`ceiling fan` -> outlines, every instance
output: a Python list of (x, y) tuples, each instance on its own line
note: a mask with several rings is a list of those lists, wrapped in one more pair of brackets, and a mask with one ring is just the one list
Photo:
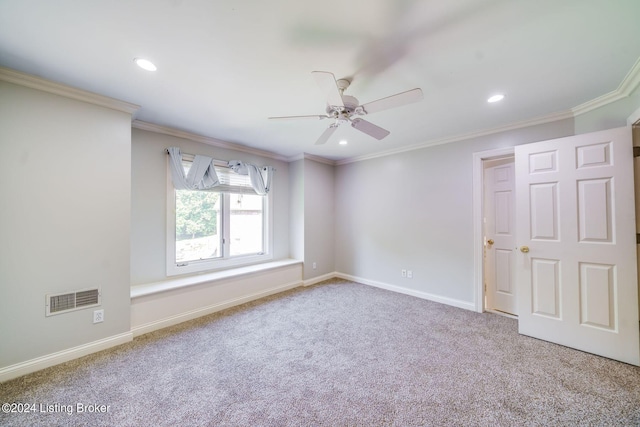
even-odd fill
[(315, 143), (316, 145), (325, 144), (340, 125), (347, 122), (354, 128), (374, 138), (380, 140), (389, 135), (389, 131), (361, 118), (357, 117), (419, 101), (423, 99), (422, 89), (417, 88), (383, 98), (361, 105), (355, 97), (343, 94), (351, 82), (346, 79), (336, 80), (332, 73), (323, 71), (314, 71), (312, 74), (327, 100), (326, 115), (287, 116), (281, 117), (268, 117), (272, 120), (313, 119), (335, 119)]

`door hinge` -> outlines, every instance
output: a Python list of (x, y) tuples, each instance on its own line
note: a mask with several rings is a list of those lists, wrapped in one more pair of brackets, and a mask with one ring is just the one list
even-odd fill
[(640, 157), (640, 146), (634, 146), (633, 149), (633, 157)]
[(640, 244), (640, 234), (636, 234), (636, 244)]

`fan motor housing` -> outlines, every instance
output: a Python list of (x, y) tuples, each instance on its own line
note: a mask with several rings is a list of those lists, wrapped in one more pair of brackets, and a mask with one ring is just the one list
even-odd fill
[[(355, 97), (347, 95), (342, 95), (342, 98), (344, 106), (343, 112), (349, 115), (353, 114), (356, 109), (359, 105), (359, 101)], [(333, 115), (336, 113), (340, 113), (341, 107), (328, 105), (326, 110), (329, 115)]]

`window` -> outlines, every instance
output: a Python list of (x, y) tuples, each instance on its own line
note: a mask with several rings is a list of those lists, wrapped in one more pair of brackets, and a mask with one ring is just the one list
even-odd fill
[[(172, 275), (199, 272), (255, 263), (271, 259), (270, 250), (269, 217), (270, 196), (258, 196), (253, 190), (248, 176), (236, 174), (221, 163), (215, 167), (221, 184), (208, 191), (176, 190), (169, 177), (168, 183), (167, 260), (167, 275)], [(186, 172), (190, 168), (192, 159), (185, 155), (182, 160)]]

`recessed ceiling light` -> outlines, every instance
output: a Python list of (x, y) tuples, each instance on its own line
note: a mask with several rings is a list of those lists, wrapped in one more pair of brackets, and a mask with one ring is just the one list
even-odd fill
[(494, 95), (489, 98), (488, 98), (487, 102), (492, 103), (494, 103), (503, 100), (505, 96), (504, 94), (498, 94)]
[(340, 140), (339, 143), (339, 145), (347, 145), (348, 143), (348, 141), (344, 140)]
[(157, 67), (150, 61), (146, 59), (140, 58), (135, 58), (134, 61), (138, 66), (146, 70), (151, 71), (156, 71)]

